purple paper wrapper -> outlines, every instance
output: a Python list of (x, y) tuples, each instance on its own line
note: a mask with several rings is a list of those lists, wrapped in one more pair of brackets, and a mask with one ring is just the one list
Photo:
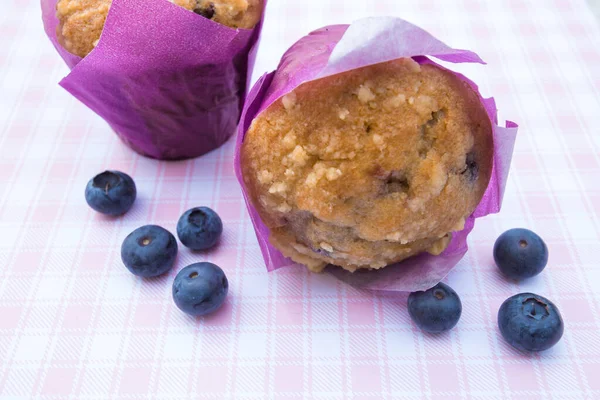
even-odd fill
[[(451, 63), (485, 63), (472, 51), (452, 49), (425, 31), (401, 19), (384, 17), (359, 20), (351, 25), (338, 25), (322, 28), (301, 39), (285, 53), (277, 70), (262, 77), (255, 85), (248, 96), (239, 128), (236, 146), (235, 168), (268, 271), (294, 265), (293, 261), (286, 258), (269, 242), (269, 231), (250, 202), (244, 186), (240, 161), (240, 150), (245, 134), (254, 118), (277, 100), (303, 83), (358, 68), (404, 57), (413, 57), (417, 62), (439, 65), (430, 60), (427, 56)], [(499, 212), (508, 176), (518, 125), (507, 121), (505, 128), (498, 125), (497, 111), (494, 98), (486, 99), (480, 96), (493, 125), (494, 155), (492, 175), (487, 189), (479, 205), (467, 221), (463, 230), (454, 233), (448, 248), (439, 256), (422, 254), (376, 271), (360, 271), (350, 273), (338, 267), (328, 267), (327, 270), (338, 278), (358, 288), (383, 291), (412, 291), (425, 290), (440, 282), (467, 252), (467, 237), (473, 228), (475, 219), (493, 213)], [(462, 75), (455, 73), (478, 93), (477, 85)]]
[(100, 41), (92, 52), (82, 59), (67, 52), (58, 42), (56, 33), (58, 22), (55, 9), (57, 0), (41, 0), (43, 20), (46, 33), (72, 72), (59, 83), (70, 93), (107, 121), (122, 140), (139, 153), (157, 159), (185, 159), (199, 156), (220, 146), (235, 132), (243, 106), (250, 73), (253, 68), (262, 21), (252, 30), (229, 28), (163, 0), (143, 2), (136, 0), (113, 0)]

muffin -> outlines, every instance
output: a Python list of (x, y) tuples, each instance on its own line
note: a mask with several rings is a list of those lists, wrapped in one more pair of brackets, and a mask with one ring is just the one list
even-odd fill
[(283, 255), (318, 272), (330, 263), (351, 271), (362, 269), (378, 269), (420, 253), (440, 254), (447, 247), (453, 232), (460, 230), (481, 200), (490, 179), (493, 160), (492, 124), (478, 94), (455, 74), (435, 65), (418, 63), (409, 57), (349, 71), (303, 84), (275, 102), (255, 118), (245, 136), (241, 151), (241, 167), (249, 198), (270, 231), (270, 241)]
[[(112, 0), (58, 0), (56, 7), (56, 13), (59, 23), (57, 35), (60, 43), (69, 52), (80, 57), (84, 57), (92, 51), (99, 41)], [(263, 0), (167, 0), (173, 3), (221, 24), (234, 28), (252, 29), (259, 21), (263, 10)]]

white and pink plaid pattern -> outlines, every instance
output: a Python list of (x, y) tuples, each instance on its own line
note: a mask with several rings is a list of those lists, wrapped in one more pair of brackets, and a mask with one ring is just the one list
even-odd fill
[[(167, 163), (141, 158), (121, 144), (106, 124), (56, 85), (68, 71), (43, 34), (38, 0), (4, 0), (0, 25), (0, 399), (397, 399), (599, 399), (600, 391), (600, 137), (600, 30), (583, 0), (409, 0), (348, 1), (331, 0), (271, 0), (254, 78), (275, 67), (284, 49), (313, 28), (372, 15), (396, 15), (420, 25), (454, 47), (476, 50), (490, 65), (459, 68), (481, 85), (484, 95), (495, 94), (503, 118), (510, 118), (521, 124), (511, 177), (502, 214), (480, 220), (470, 238), (471, 250), (446, 280), (462, 296), (464, 311), (458, 327), (446, 335), (424, 335), (411, 324), (405, 306), (406, 296), (359, 292), (326, 275), (312, 275), (298, 267), (267, 274), (232, 170), (232, 140), (221, 149), (194, 161)], [(187, 207), (207, 205), (219, 211), (226, 228), (219, 249), (200, 255), (181, 249), (176, 269), (168, 277), (146, 281), (136, 279), (120, 264), (120, 241), (141, 224), (157, 223), (174, 232), (177, 219)], [(496, 311), (503, 300), (519, 291), (532, 291), (551, 298), (561, 309), (567, 326), (563, 339), (553, 350), (534, 356), (519, 354), (504, 343), (496, 327)], [(170, 290), (175, 271), (202, 259), (222, 265), (230, 280), (230, 295), (224, 309), (213, 317), (193, 319), (181, 313), (172, 303)], [(494, 267), (491, 251), (494, 240), (504, 229), (525, 226), (543, 235), (550, 249), (550, 265), (542, 275), (519, 285), (502, 279)], [(124, 170), (136, 179), (140, 198), (127, 216), (113, 221), (93, 213), (84, 202), (83, 191), (88, 178), (106, 168)]]

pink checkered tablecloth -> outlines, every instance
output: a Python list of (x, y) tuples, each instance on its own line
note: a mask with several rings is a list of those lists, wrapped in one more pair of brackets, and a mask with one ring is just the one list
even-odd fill
[[(516, 120), (521, 127), (502, 213), (479, 220), (469, 240), (470, 250), (446, 281), (460, 293), (464, 309), (460, 324), (447, 335), (424, 335), (412, 325), (406, 310), (406, 295), (381, 295), (353, 290), (328, 275), (313, 275), (298, 267), (267, 273), (232, 168), (233, 141), (200, 159), (169, 164), (140, 157), (123, 145), (104, 122), (56, 85), (68, 70), (43, 33), (38, 0), (3, 0), (0, 15), (0, 399), (345, 399), (600, 399), (600, 29), (584, 0), (346, 0), (271, 0), (254, 78), (275, 67), (285, 48), (314, 28), (373, 15), (397, 15), (425, 28), (454, 47), (476, 50), (490, 65), (458, 67), (481, 85), (484, 95), (495, 95), (503, 118)], [(198, 255), (181, 248), (176, 269), (168, 277), (144, 282), (130, 275), (120, 262), (119, 251), (123, 238), (140, 224), (157, 223), (172, 231), (181, 212), (198, 204), (215, 208), (225, 221), (224, 239), (216, 251)], [(501, 301), (520, 291), (532, 291), (551, 298), (563, 312), (566, 328), (563, 340), (552, 350), (533, 356), (518, 353), (503, 343), (496, 326), (496, 314)], [(178, 269), (204, 259), (221, 265), (230, 279), (230, 295), (224, 309), (212, 317), (193, 319), (181, 313), (171, 301), (171, 282)], [(494, 267), (491, 248), (495, 239), (503, 230), (519, 226), (531, 228), (545, 238), (550, 250), (549, 268), (537, 278), (518, 284), (504, 280)], [(89, 210), (83, 198), (84, 185), (96, 173), (106, 168), (128, 171), (138, 183), (139, 198), (131, 212), (113, 222)]]

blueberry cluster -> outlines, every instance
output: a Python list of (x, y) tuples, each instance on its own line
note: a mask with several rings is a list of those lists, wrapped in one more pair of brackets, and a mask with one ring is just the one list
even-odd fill
[[(503, 337), (512, 346), (523, 351), (542, 351), (554, 346), (562, 337), (564, 326), (560, 311), (550, 300), (532, 293), (522, 293), (510, 297), (501, 305), (498, 315), (498, 326)], [(220, 309), (228, 293), (228, 281), (223, 269), (207, 261), (186, 266), (176, 275), (172, 287), (172, 293), (175, 304), (185, 313), (196, 316), (206, 315)], [(158, 225), (146, 225), (135, 230), (126, 237), (121, 246), (121, 257), (124, 264), (132, 274), (145, 278), (157, 277), (170, 271), (175, 263), (178, 250), (177, 242), (173, 234)], [(494, 244), (493, 257), (500, 271), (509, 279), (520, 280), (536, 276), (544, 270), (548, 261), (548, 250), (546, 244), (536, 233), (526, 229), (512, 229), (502, 234)], [(457, 293), (449, 286), (441, 282), (425, 291), (411, 293), (408, 298), (408, 311), (416, 326), (429, 333), (440, 333), (452, 329), (459, 321), (462, 311), (462, 303)], [(131, 208), (136, 198), (136, 187), (132, 178), (126, 174), (118, 171), (105, 171), (89, 181), (85, 191), (85, 198), (90, 207), (101, 213), (112, 216), (122, 215)], [(195, 251), (208, 250), (216, 245), (223, 231), (222, 221), (216, 212), (206, 207), (198, 207), (186, 211), (177, 222), (177, 236), (183, 245)]]
[[(144, 278), (158, 277), (169, 272), (175, 264), (178, 250), (177, 241), (172, 233), (162, 227), (155, 225), (145, 225), (131, 232), (124, 240), (121, 247), (121, 259), (125, 266), (132, 274)], [(228, 281), (223, 270), (213, 263), (201, 262), (184, 267), (176, 276), (172, 288), (172, 293), (175, 304), (185, 313), (196, 316), (206, 315), (219, 309), (224, 302), (228, 292)], [(129, 175), (118, 171), (106, 171), (92, 178), (87, 185), (85, 192), (86, 201), (91, 208), (105, 215), (114, 216), (123, 215), (132, 208), (137, 193), (135, 183)], [(216, 212), (206, 207), (199, 207), (186, 211), (180, 218), (177, 225), (177, 234), (182, 244), (193, 250), (208, 250), (216, 245), (223, 231), (222, 221)]]
[[(549, 300), (534, 293), (521, 293), (511, 297), (502, 304), (498, 313), (498, 326), (502, 336), (509, 344), (519, 350), (533, 352), (541, 351), (551, 348), (562, 338), (564, 325), (559, 309)], [(533, 277), (542, 272), (548, 261), (548, 249), (543, 240), (535, 233), (526, 229), (512, 229), (502, 234), (495, 243), (493, 251), (494, 260), (500, 271), (509, 279), (520, 280)], [(408, 298), (408, 311), (416, 326), (429, 333), (439, 333), (452, 329), (459, 321), (462, 310), (462, 304), (456, 292), (446, 284), (440, 283), (429, 290), (411, 293)]]
[[(519, 350), (532, 352), (546, 350), (553, 346), (561, 339), (564, 329), (564, 324), (560, 313), (556, 305), (544, 297), (531, 293), (523, 293), (512, 296), (501, 305), (498, 314), (498, 324), (501, 334), (508, 343)], [(518, 228), (504, 232), (496, 241), (493, 250), (495, 263), (503, 274), (510, 279), (521, 280), (535, 276), (541, 273), (547, 265), (548, 259), (548, 249), (542, 238), (530, 230)]]

